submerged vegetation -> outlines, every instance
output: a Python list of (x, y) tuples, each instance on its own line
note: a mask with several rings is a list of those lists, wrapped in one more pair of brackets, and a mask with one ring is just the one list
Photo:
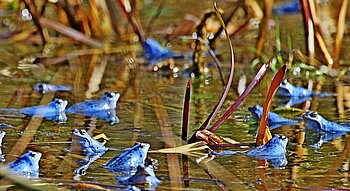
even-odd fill
[[(322, 107), (331, 103), (339, 119), (348, 120), (349, 67), (348, 54), (343, 51), (348, 49), (348, 1), (317, 1), (295, 0), (290, 2), (245, 0), (213, 2), (203, 2), (199, 7), (197, 2), (117, 0), (113, 1), (20, 0), (0, 2), (0, 40), (1, 44), (0, 77), (2, 86), (0, 107), (0, 161), (0, 189), (21, 187), (29, 190), (84, 189), (98, 190), (123, 189), (127, 190), (184, 189), (213, 189), (217, 190), (287, 188), (309, 189), (350, 188), (348, 181), (338, 182), (334, 177), (345, 178), (348, 153), (348, 125), (329, 121), (317, 113), (317, 109), (323, 115), (334, 115)], [(278, 113), (290, 114), (299, 117), (294, 123), (282, 123), (276, 129), (270, 130), (279, 114), (268, 112), (273, 109)], [(258, 117), (258, 128), (250, 121), (249, 106), (263, 104)], [(328, 181), (303, 181), (307, 178), (317, 177), (319, 161), (325, 162), (321, 178)], [(335, 140), (337, 152), (324, 145)], [(247, 126), (255, 128), (250, 135)], [(324, 91), (324, 85), (331, 87), (328, 92)], [(280, 178), (284, 179), (278, 183), (271, 181)], [(303, 172), (312, 169), (312, 175)]]

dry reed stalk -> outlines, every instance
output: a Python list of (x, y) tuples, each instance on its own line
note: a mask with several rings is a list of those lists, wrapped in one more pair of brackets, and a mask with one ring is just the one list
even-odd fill
[[(89, 69), (91, 69), (90, 75), (87, 76), (86, 79), (89, 79), (88, 84), (88, 88), (85, 93), (85, 97), (88, 99), (91, 99), (94, 93), (98, 92), (100, 90), (100, 86), (108, 63), (108, 59), (111, 58), (107, 55), (102, 55), (102, 57), (96, 55), (92, 55), (92, 58), (89, 67)], [(101, 62), (97, 64), (98, 61), (100, 61)]]
[(328, 67), (331, 68), (333, 67), (334, 62), (329, 52), (323, 39), (323, 38), (319, 32), (317, 32), (315, 33), (316, 37), (317, 41), (318, 39), (318, 43), (320, 47), (322, 52), (323, 52), (324, 57), (326, 60)]
[(262, 52), (265, 42), (268, 31), (268, 22), (271, 17), (272, 13), (272, 9), (274, 2), (274, 0), (264, 0), (263, 5), (264, 3), (264, 16), (263, 16), (260, 28), (258, 40), (256, 46), (256, 53), (257, 57), (260, 57), (262, 54)]
[(335, 64), (338, 64), (340, 56), (343, 37), (345, 29), (346, 13), (348, 5), (348, 0), (343, 0), (341, 8), (339, 14), (337, 28), (337, 33), (336, 37), (335, 42), (333, 53), (334, 59)]
[[(153, 109), (155, 113), (159, 123), (162, 136), (166, 147), (172, 148), (176, 147), (176, 144), (175, 137), (173, 134), (167, 111), (164, 108), (160, 107), (153, 107)], [(179, 161), (178, 156), (177, 154), (167, 154), (168, 170), (170, 179), (171, 187), (176, 188), (181, 188), (182, 186), (180, 179), (181, 178), (180, 165)], [(156, 95), (150, 98), (152, 103), (158, 106), (159, 106), (163, 105), (160, 97)]]
[(315, 48), (314, 41), (314, 28), (312, 20), (310, 13), (310, 10), (309, 5), (307, 0), (300, 0), (300, 5), (302, 10), (304, 23), (306, 44), (307, 53), (309, 57), (309, 59), (313, 59), (314, 57)]
[[(15, 175), (9, 172), (9, 169), (4, 168), (0, 166), (0, 179), (5, 178), (14, 184), (19, 186), (25, 189), (25, 190), (34, 191), (46, 191), (51, 189), (45, 188), (45, 186), (36, 186), (32, 185), (33, 183), (26, 178), (22, 176), (18, 175)], [(3, 185), (5, 184), (2, 179), (1, 184), (1, 186), (5, 186)]]
[(37, 10), (36, 4), (34, 0), (23, 0), (22, 2), (24, 3), (26, 8), (30, 13), (32, 15), (33, 21), (35, 25), (38, 29), (38, 31), (42, 40), (42, 44), (45, 44), (46, 42), (45, 36), (43, 30), (41, 23), (39, 22), (39, 18), (40, 16)]
[(60, 33), (70, 37), (73, 39), (89, 45), (98, 48), (102, 48), (104, 44), (99, 41), (86, 36), (82, 33), (72, 28), (66, 26), (62, 24), (52, 20), (42, 17), (39, 20), (42, 26), (54, 29), (55, 30)]

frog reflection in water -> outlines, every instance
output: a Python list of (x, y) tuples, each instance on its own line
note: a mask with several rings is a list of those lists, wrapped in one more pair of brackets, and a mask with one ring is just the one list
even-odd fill
[(347, 126), (338, 124), (327, 120), (320, 115), (316, 112), (308, 111), (302, 116), (305, 122), (305, 125), (306, 127), (315, 131), (321, 131), (331, 133), (343, 132), (347, 132), (350, 131), (350, 128)]
[(228, 150), (220, 152), (212, 152), (212, 154), (217, 155), (226, 156), (238, 154), (242, 154), (247, 156), (266, 160), (270, 163), (275, 167), (277, 168), (281, 168), (287, 165), (288, 162), (285, 155), (286, 155), (286, 146), (288, 142), (288, 138), (282, 135), (277, 135), (275, 134), (266, 144), (262, 145), (259, 146), (245, 152), (240, 152), (232, 151)]
[(107, 92), (99, 99), (93, 100), (89, 100), (75, 104), (70, 107), (65, 111), (68, 113), (74, 113), (89, 117), (95, 117), (103, 120), (110, 123), (110, 124), (114, 124), (119, 123), (119, 120), (115, 112), (116, 104), (121, 94), (117, 93)]
[(142, 165), (141, 167), (141, 165), (137, 167), (137, 170), (135, 174), (128, 178), (129, 179), (119, 181), (120, 184), (127, 185), (143, 185), (146, 187), (143, 189), (148, 190), (155, 190), (156, 188), (160, 183), (160, 181), (156, 176), (153, 169), (153, 166), (151, 165), (146, 166)]
[(288, 102), (281, 105), (284, 107), (289, 107), (293, 105), (301, 103), (310, 99), (315, 96), (320, 97), (332, 96), (334, 94), (328, 93), (316, 93), (312, 91), (305, 88), (301, 87), (294, 86), (291, 84), (286, 80), (284, 80), (280, 85), (276, 93), (277, 96), (287, 98), (287, 100), (283, 100), (281, 101)]
[[(268, 112), (268, 124), (271, 130), (272, 130), (281, 126), (290, 126), (298, 124), (298, 123), (303, 120), (299, 118), (289, 119), (285, 118), (273, 112)], [(248, 109), (252, 114), (253, 118), (257, 119), (255, 120), (260, 120), (263, 112), (263, 108), (259, 105), (254, 105), (256, 106), (249, 107)]]
[[(323, 143), (328, 142), (341, 136), (345, 134), (350, 131), (349, 124), (343, 125), (345, 124), (338, 124), (327, 120), (317, 113), (309, 111), (303, 115), (303, 118), (305, 122), (305, 127), (312, 130), (316, 132), (316, 134), (311, 134), (309, 140), (312, 140), (313, 144), (310, 146), (317, 149), (321, 147)], [(316, 138), (317, 142), (314, 141), (315, 139), (313, 138)]]
[(68, 103), (66, 100), (55, 98), (55, 99), (46, 105), (35, 106), (22, 108), (21, 109), (7, 108), (1, 108), (0, 111), (12, 113), (18, 114), (17, 113), (26, 115), (34, 117), (41, 117), (47, 120), (52, 120), (52, 121), (61, 123), (66, 121), (68, 119), (67, 118), (64, 111)]
[(21, 156), (15, 161), (8, 163), (7, 166), (9, 169), (16, 173), (24, 175), (27, 177), (32, 178), (37, 178), (39, 175), (39, 161), (42, 155), (41, 153), (28, 150), (26, 153)]
[(102, 165), (102, 167), (106, 168), (111, 172), (115, 173), (125, 171), (132, 172), (131, 176), (132, 175), (136, 172), (137, 167), (140, 165), (144, 165), (146, 157), (147, 157), (147, 153), (150, 147), (150, 144), (146, 143), (142, 143), (136, 142), (134, 146), (130, 148), (125, 149), (124, 152), (116, 156), (106, 163), (106, 164)]

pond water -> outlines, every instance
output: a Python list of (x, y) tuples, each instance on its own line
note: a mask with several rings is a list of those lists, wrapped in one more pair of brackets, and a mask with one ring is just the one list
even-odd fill
[[(121, 93), (116, 112), (121, 123), (111, 125), (99, 119), (72, 114), (68, 115), (68, 122), (60, 123), (16, 115), (0, 115), (1, 123), (11, 124), (12, 128), (2, 129), (6, 132), (1, 149), (7, 162), (14, 160), (28, 149), (44, 153), (40, 163), (40, 182), (59, 186), (60, 189), (73, 188), (68, 185), (81, 181), (112, 189), (124, 189), (117, 182), (114, 174), (100, 166), (126, 148), (133, 146), (135, 142), (148, 142), (151, 151), (169, 147), (181, 146), (182, 107), (187, 80), (191, 81), (192, 86), (190, 110), (190, 136), (207, 117), (220, 97), (223, 87), (216, 67), (210, 67), (211, 77), (191, 78), (183, 76), (163, 75), (142, 64), (140, 46), (136, 51), (136, 60), (133, 53), (91, 54), (68, 57), (65, 61), (43, 65), (30, 63), (29, 57), (39, 55), (45, 47), (24, 43), (13, 43), (0, 47), (1, 54), (0, 99), (0, 108), (19, 108), (46, 104), (54, 98), (66, 99), (69, 105), (88, 99), (97, 98), (107, 91)], [(280, 134), (288, 137), (287, 155), (288, 165), (282, 169), (277, 169), (270, 165), (265, 168), (260, 167), (256, 159), (241, 155), (225, 156), (218, 156), (211, 160), (204, 160), (198, 163), (196, 159), (204, 156), (207, 152), (203, 150), (188, 155), (150, 152), (149, 157), (159, 161), (155, 173), (161, 181), (158, 190), (291, 190), (343, 188), (350, 189), (349, 170), (349, 150), (350, 142), (349, 135), (345, 134), (329, 142), (323, 143), (320, 148), (312, 147), (320, 137), (311, 131), (305, 129), (303, 124), (292, 126), (284, 126), (272, 131), (273, 134)], [(306, 87), (312, 81), (315, 91), (334, 93), (338, 96), (318, 97), (294, 106), (302, 110), (316, 111), (331, 121), (342, 122), (349, 122), (350, 85), (346, 82), (324, 75), (314, 75), (305, 68), (301, 68), (301, 74), (293, 75), (294, 66), (286, 76), (291, 83)], [(257, 104), (263, 105), (273, 74), (271, 70), (239, 108), (215, 133), (220, 136), (244, 143), (252, 143), (256, 140), (254, 133), (257, 125), (247, 108)], [(74, 176), (73, 171), (79, 167), (78, 158), (67, 151), (71, 143), (72, 132), (75, 128), (84, 129), (92, 135), (104, 134), (107, 138), (105, 146), (112, 148), (90, 166), (84, 176)], [(219, 116), (238, 98), (237, 88), (239, 79), (244, 75), (250, 81), (257, 70), (249, 67), (254, 55), (249, 49), (255, 47), (255, 38), (250, 37), (256, 35), (258, 31), (252, 31), (234, 41), (236, 54), (236, 64), (234, 82)], [(161, 36), (170, 23), (179, 22), (185, 13), (193, 13), (200, 17), (204, 9), (212, 9), (213, 2), (209, 1), (202, 4), (184, 1), (168, 2), (162, 17), (157, 20), (151, 35), (162, 40)], [(293, 47), (301, 49), (304, 53), (303, 28), (301, 14), (283, 16), (279, 18), (282, 42), (286, 42), (286, 35), (292, 36)], [(72, 87), (72, 91), (41, 94), (34, 91), (33, 86), (38, 82), (48, 82)], [(222, 57), (224, 78), (227, 78), (230, 64), (227, 40), (221, 39), (217, 50)], [(151, 15), (150, 10), (156, 10), (158, 3), (145, 1), (141, 5), (140, 18), (147, 23)], [(81, 52), (88, 47), (58, 45), (53, 49), (63, 55), (75, 52)], [(342, 69), (348, 67), (350, 39), (345, 35), (341, 59)], [(190, 44), (184, 40), (175, 40), (171, 43), (173, 51), (180, 52), (190, 51)], [(292, 112), (278, 108), (278, 98), (275, 98), (271, 109), (284, 116), (293, 117), (301, 116), (301, 112)], [(188, 59), (176, 61), (176, 65), (181, 69), (192, 62)], [(1, 183), (0, 189), (5, 189), (10, 183)], [(120, 45), (120, 49), (134, 49), (126, 45)], [(335, 22), (337, 13), (329, 12)], [(334, 10), (339, 10), (339, 2), (335, 3)]]

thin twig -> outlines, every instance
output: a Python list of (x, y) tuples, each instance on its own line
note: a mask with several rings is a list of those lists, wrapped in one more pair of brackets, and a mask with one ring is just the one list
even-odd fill
[(189, 121), (190, 103), (190, 97), (191, 85), (190, 80), (188, 80), (185, 93), (184, 103), (183, 110), (182, 127), (182, 135), (181, 133), (182, 140), (187, 141), (188, 127)]
[(239, 0), (238, 3), (229, 15), (223, 19), (223, 21), (224, 25), (221, 24), (220, 28), (218, 30), (214, 35), (212, 39), (209, 40), (209, 47), (210, 45), (211, 49), (214, 49), (214, 45), (216, 40), (221, 34), (225, 27), (223, 26), (227, 26), (227, 25), (230, 21), (231, 19), (237, 11), (238, 9), (241, 5), (243, 1), (244, 0)]
[(166, 2), (163, 0), (162, 0), (159, 5), (157, 9), (155, 14), (153, 16), (149, 22), (147, 27), (146, 29), (145, 36), (148, 36), (149, 35), (153, 25), (156, 20), (157, 19), (158, 19), (164, 7)]

